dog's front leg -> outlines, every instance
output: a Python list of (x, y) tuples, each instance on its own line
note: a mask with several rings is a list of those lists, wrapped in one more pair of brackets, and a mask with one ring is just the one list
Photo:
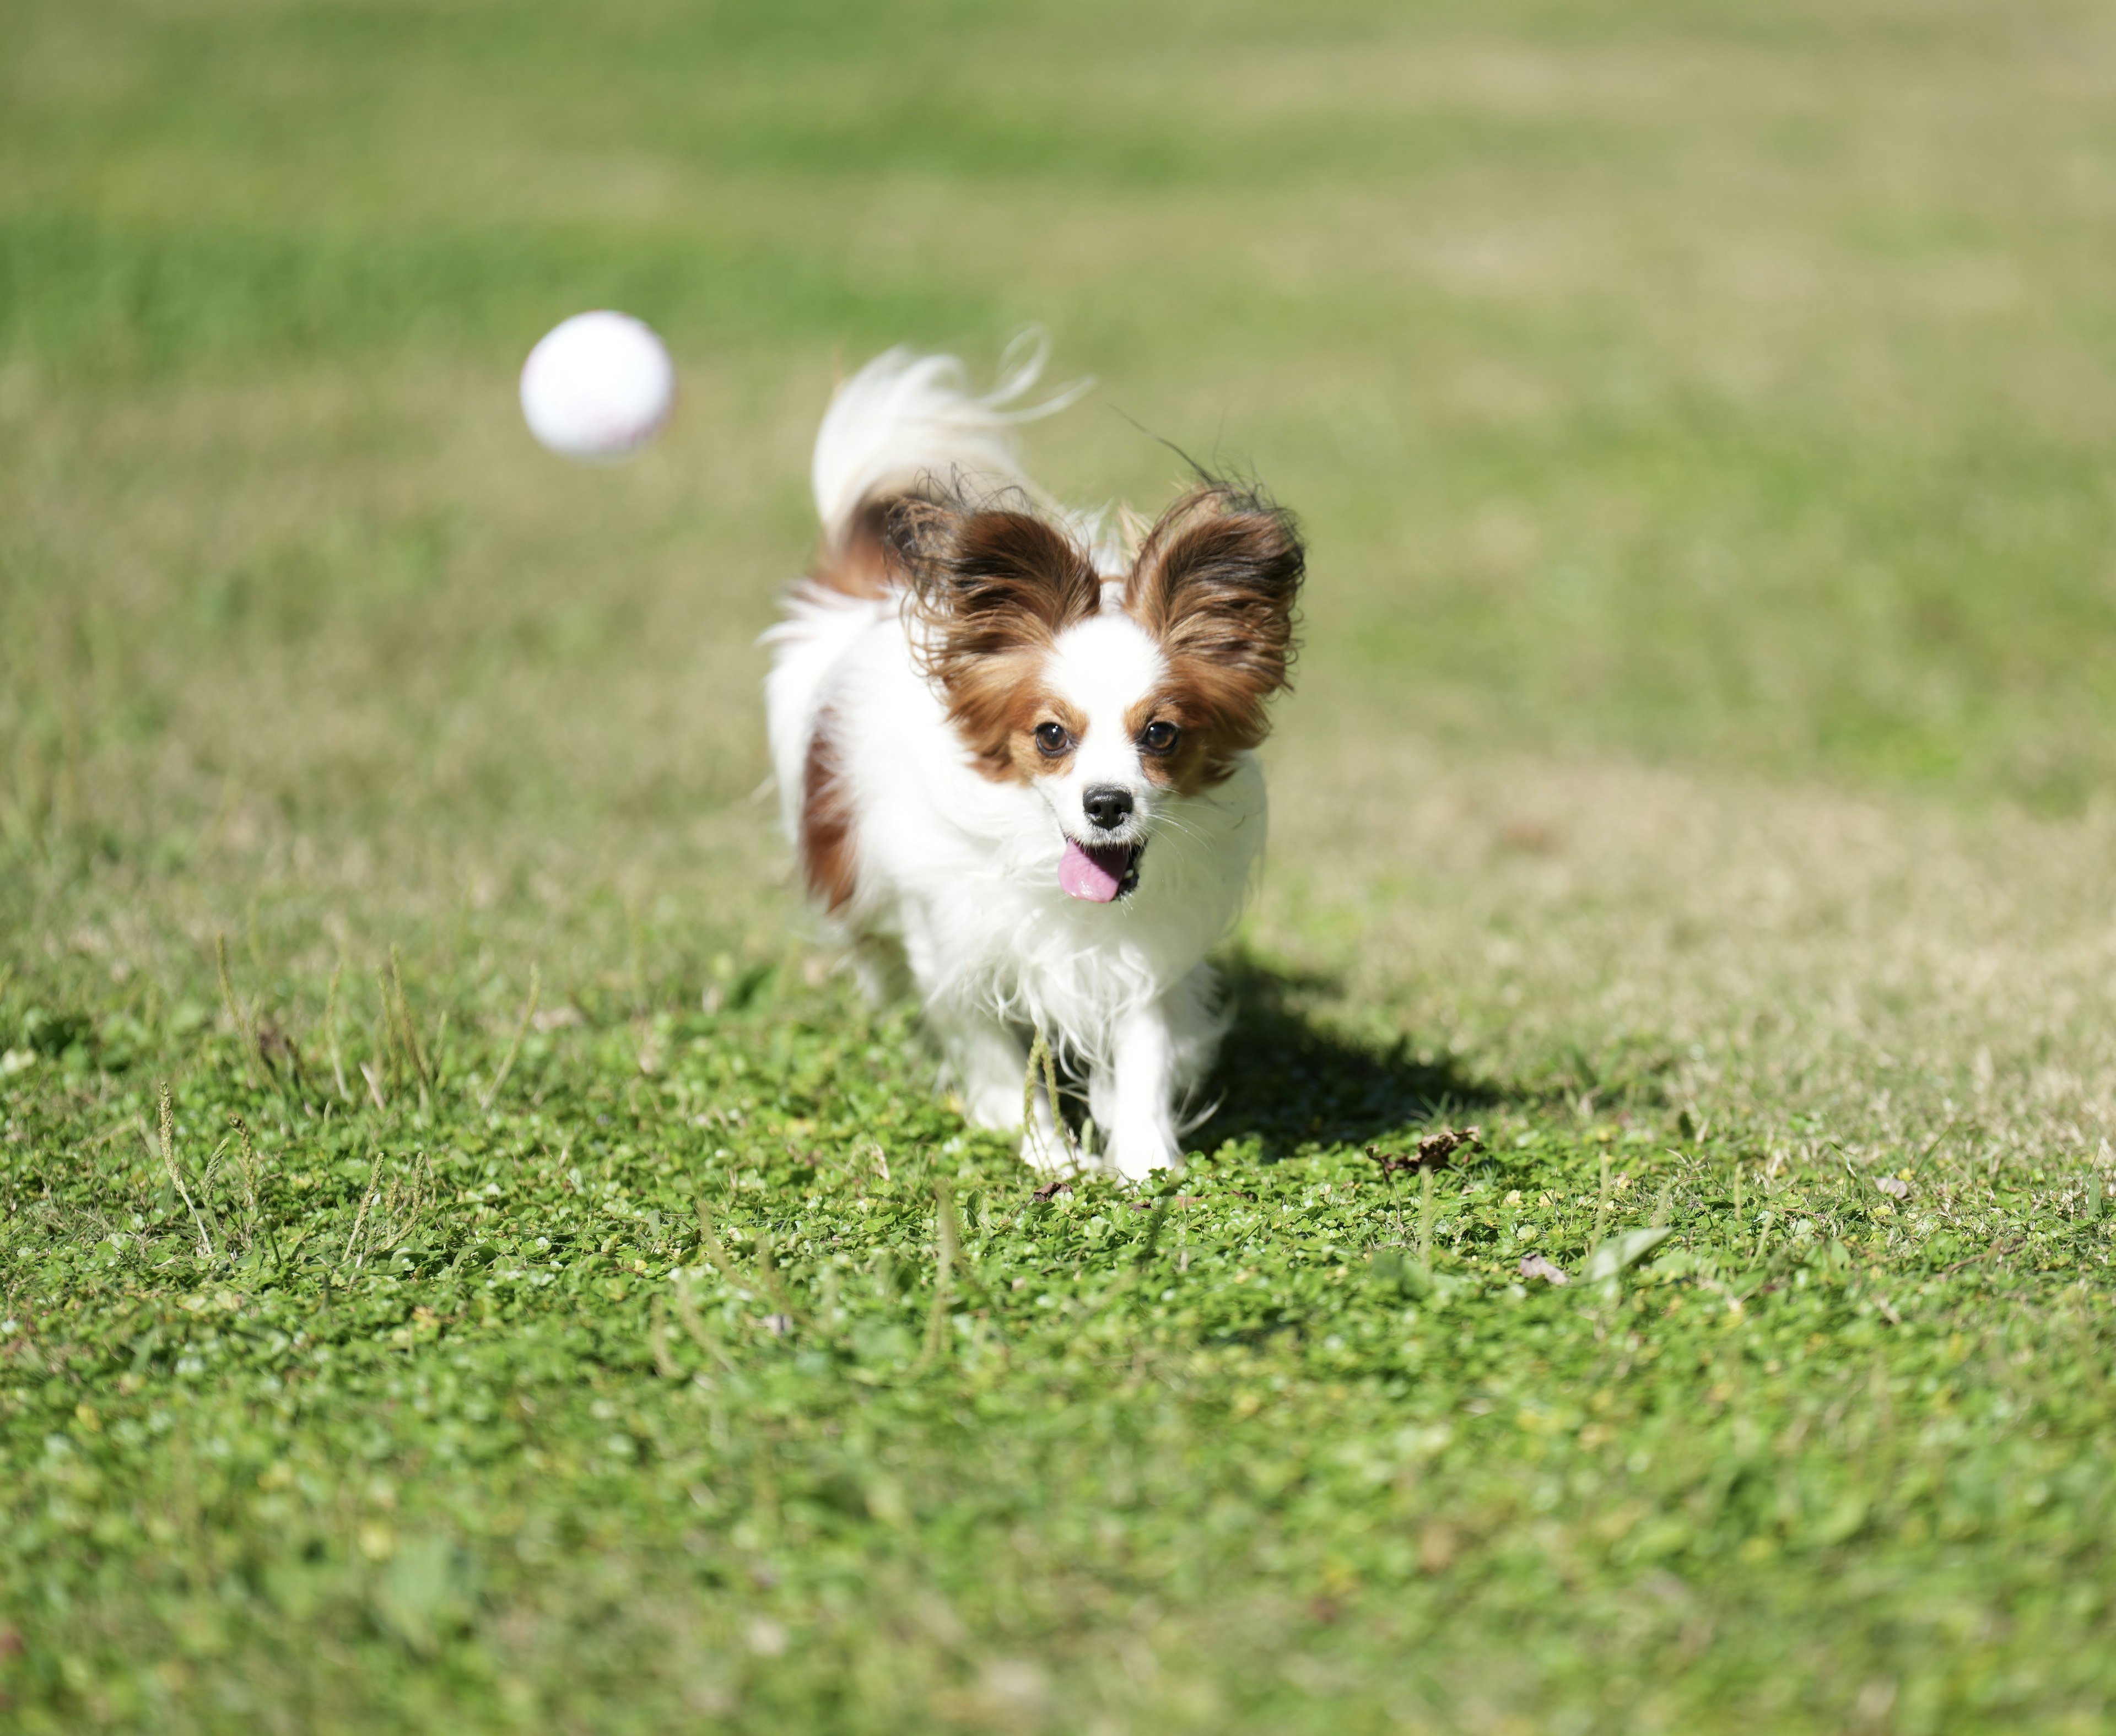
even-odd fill
[(1023, 1114), (1028, 1054), (1017, 1033), (999, 1020), (974, 1010), (956, 1010), (930, 1016), (967, 1118), (976, 1127), (998, 1131), (1022, 1130), (1022, 1159), (1039, 1170), (1060, 1167), (1066, 1157), (1040, 1077), (1037, 1081), (1029, 1122), (1024, 1127)]
[(1141, 1180), (1154, 1170), (1180, 1164), (1173, 1111), (1175, 1056), (1167, 1008), (1158, 1001), (1124, 1015), (1115, 1027), (1110, 1063), (1096, 1072), (1090, 1082), (1090, 1109), (1105, 1139), (1104, 1161), (1127, 1179)]

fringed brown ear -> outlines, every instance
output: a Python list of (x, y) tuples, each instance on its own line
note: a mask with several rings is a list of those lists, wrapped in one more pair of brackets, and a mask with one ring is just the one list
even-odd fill
[(909, 497), (893, 506), (886, 535), (894, 564), (904, 575), (926, 635), (918, 654), (947, 701), (950, 719), (987, 774), (998, 779), (1015, 774), (1010, 742), (1015, 710), (1041, 657), (1065, 629), (1097, 613), (1102, 584), (1087, 553), (1057, 528), (1024, 512), (962, 509)]
[(1290, 515), (1254, 495), (1216, 482), (1197, 488), (1164, 513), (1141, 547), (1125, 592), (1126, 610), (1159, 641), (1170, 664), (1171, 691), (1186, 733), (1206, 737), (1212, 774), (1224, 776), (1235, 752), (1257, 746), (1268, 731), (1267, 702), (1287, 681), (1295, 652), (1295, 610), (1304, 573), (1304, 549)]
[(991, 656), (1024, 645), (1047, 645), (1067, 627), (1094, 613), (1099, 606), (1100, 581), (1086, 553), (1058, 529), (1027, 512), (991, 510), (964, 512), (925, 500), (906, 498), (896, 503), (889, 521), (889, 540), (897, 563), (906, 575), (922, 614), (944, 633), (949, 657)]

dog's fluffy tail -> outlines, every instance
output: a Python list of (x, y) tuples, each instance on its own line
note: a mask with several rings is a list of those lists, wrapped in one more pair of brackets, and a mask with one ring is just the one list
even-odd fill
[(972, 495), (1026, 487), (1011, 438), (1015, 425), (1053, 413), (1076, 400), (1092, 382), (1077, 381), (1038, 402), (1026, 403), (1048, 356), (1048, 339), (1038, 330), (1018, 336), (1002, 356), (997, 382), (982, 397), (969, 390), (964, 364), (952, 356), (920, 356), (907, 348), (894, 348), (875, 358), (839, 388), (819, 430), (812, 461), (812, 488), (829, 550), (843, 548), (863, 506), (897, 494), (928, 489)]

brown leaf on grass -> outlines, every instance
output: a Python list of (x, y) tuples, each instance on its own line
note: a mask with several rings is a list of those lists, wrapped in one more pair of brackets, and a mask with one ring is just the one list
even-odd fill
[(1481, 1128), (1472, 1127), (1463, 1130), (1443, 1129), (1421, 1138), (1414, 1154), (1387, 1155), (1371, 1145), (1366, 1148), (1367, 1155), (1379, 1164), (1384, 1176), (1401, 1171), (1437, 1170), (1447, 1166), (1450, 1158), (1458, 1150), (1474, 1147), (1481, 1142)]
[(1540, 1253), (1531, 1253), (1522, 1257), (1518, 1268), (1520, 1275), (1527, 1278), (1540, 1278), (1555, 1285), (1564, 1286), (1571, 1281), (1565, 1271)]

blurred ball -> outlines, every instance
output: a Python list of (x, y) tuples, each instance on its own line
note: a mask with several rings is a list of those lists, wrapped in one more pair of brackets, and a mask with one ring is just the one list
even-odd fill
[(620, 313), (604, 310), (580, 314), (561, 323), (536, 345), (524, 365), (519, 384), (522, 411), (532, 434), (550, 451), (578, 461), (608, 461), (624, 457), (652, 439), (665, 423), (675, 400), (674, 364), (660, 339), (642, 322)]

